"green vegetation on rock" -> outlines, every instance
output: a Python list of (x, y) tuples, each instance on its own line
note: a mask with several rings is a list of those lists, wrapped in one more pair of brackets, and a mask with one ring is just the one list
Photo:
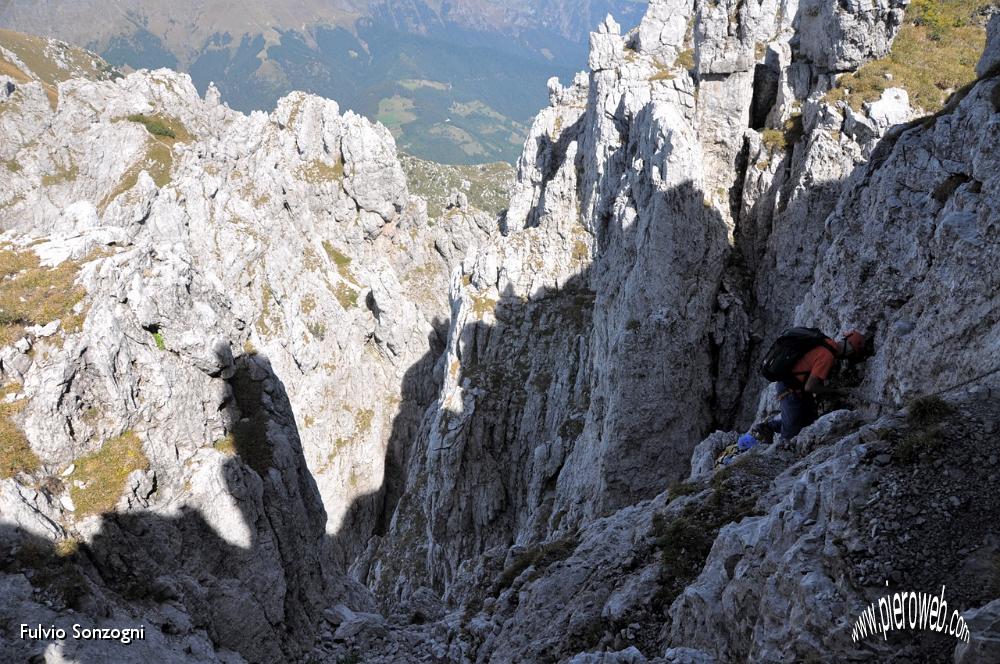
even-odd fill
[[(423, 197), (428, 202), (428, 215), (432, 218), (438, 218), (445, 212), (452, 191), (461, 191), (467, 195), (470, 206), (491, 214), (497, 214), (506, 208), (509, 198), (509, 193), (514, 180), (514, 168), (505, 162), (476, 165), (446, 165), (429, 162), (407, 154), (400, 154), (400, 160), (406, 175), (410, 192)], [(469, 183), (465, 189), (462, 183)]]
[(985, 8), (989, 5), (981, 0), (913, 0), (907, 9), (903, 25), (887, 57), (864, 64), (854, 73), (841, 76), (826, 98), (831, 102), (844, 101), (858, 111), (864, 103), (878, 100), (886, 89), (898, 86), (907, 90), (911, 105), (932, 114), (942, 108), (950, 94), (976, 78), (974, 68), (985, 46)]
[(127, 116), (128, 121), (143, 124), (147, 130), (151, 135), (167, 137), (172, 139), (177, 137), (176, 132), (161, 119), (154, 117), (149, 117), (142, 114), (135, 114)]
[(151, 137), (147, 142), (144, 154), (124, 173), (118, 187), (105, 198), (99, 206), (102, 211), (119, 196), (130, 190), (137, 184), (140, 173), (145, 169), (158, 188), (164, 187), (170, 183), (173, 164), (173, 149), (176, 144), (190, 142), (194, 138), (180, 121), (163, 115), (153, 115), (135, 114), (127, 117), (128, 121), (142, 124)]
[(131, 122), (142, 124), (152, 136), (164, 138), (175, 139), (181, 142), (187, 142), (193, 139), (191, 135), (180, 121), (170, 117), (157, 114), (148, 116), (144, 114), (131, 114), (126, 119)]
[[(761, 136), (764, 146), (771, 152), (786, 150), (795, 144), (803, 135), (803, 122), (801, 114), (797, 113), (788, 118), (783, 124), (782, 129), (777, 129), (769, 128), (762, 131)], [(766, 164), (765, 167), (759, 170), (766, 170)]]
[(31, 448), (28, 441), (21, 430), (12, 418), (24, 409), (26, 402), (22, 400), (7, 403), (7, 398), (19, 391), (20, 385), (9, 385), (0, 387), (0, 479), (10, 478), (21, 472), (31, 472), (40, 466), (39, 460)]
[(67, 331), (75, 331), (82, 323), (82, 316), (73, 314), (73, 309), (86, 296), (86, 290), (75, 283), (81, 264), (71, 261), (66, 261), (55, 267), (43, 267), (33, 250), (19, 251), (7, 248), (0, 248), (0, 347), (13, 343), (23, 335), (25, 326), (44, 325), (56, 319), (62, 319), (62, 328)]
[(149, 462), (142, 449), (141, 441), (134, 432), (126, 432), (119, 437), (106, 441), (98, 452), (80, 458), (75, 462), (76, 470), (72, 476), (71, 495), (78, 515), (83, 516), (103, 513), (113, 510), (124, 491), (128, 475), (137, 470), (149, 470)]

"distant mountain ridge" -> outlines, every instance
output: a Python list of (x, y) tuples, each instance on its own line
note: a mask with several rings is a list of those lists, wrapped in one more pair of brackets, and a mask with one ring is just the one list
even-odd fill
[(535, 111), (546, 103), (545, 81), (553, 75), (566, 79), (586, 65), (587, 35), (608, 12), (627, 24), (638, 23), (646, 2), (631, 0), (517, 0), (500, 5), (482, 0), (343, 0), (302, 2), (213, 0), (205, 3), (188, 0), (71, 0), (67, 2), (11, 0), (0, 4), (0, 26), (56, 38), (91, 49), (115, 65), (136, 68), (168, 67), (189, 72), (200, 92), (214, 81), (228, 104), (241, 111), (272, 108), (279, 97), (297, 89), (318, 93), (391, 127), (400, 147), (423, 158), (446, 163), (478, 163), (516, 159)]

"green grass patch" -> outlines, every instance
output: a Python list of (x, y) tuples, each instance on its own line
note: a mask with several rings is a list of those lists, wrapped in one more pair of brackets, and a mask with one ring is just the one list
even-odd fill
[(161, 332), (157, 331), (151, 333), (157, 348), (162, 351), (166, 349), (164, 338)]
[(323, 241), (322, 244), (326, 253), (330, 259), (336, 266), (343, 276), (347, 277), (350, 273), (350, 266), (352, 262), (351, 258), (338, 250), (328, 241)]
[(0, 479), (10, 478), (22, 472), (29, 473), (37, 469), (40, 465), (40, 461), (31, 448), (27, 439), (13, 419), (27, 405), (25, 400), (7, 403), (6, 398), (11, 394), (18, 393), (20, 385), (9, 385), (0, 388)]
[(145, 147), (145, 151), (140, 158), (127, 169), (117, 187), (105, 197), (98, 207), (102, 211), (120, 195), (130, 190), (137, 184), (140, 173), (145, 170), (160, 189), (166, 186), (172, 181), (173, 155), (173, 147), (177, 144), (189, 142), (194, 138), (179, 120), (160, 115), (147, 116), (143, 114), (135, 114), (127, 117), (128, 121), (142, 124), (147, 130), (150, 136)]
[(48, 187), (72, 182), (76, 180), (79, 174), (79, 169), (77, 165), (71, 162), (69, 165), (60, 167), (54, 172), (42, 176), (41, 181), (43, 186)]
[(143, 114), (132, 114), (127, 117), (128, 121), (141, 124), (145, 127), (150, 134), (154, 136), (166, 137), (172, 139), (177, 139), (177, 131), (171, 126), (166, 118), (155, 116), (147, 116)]
[(355, 290), (343, 282), (336, 284), (333, 288), (333, 294), (343, 309), (347, 310), (358, 307), (358, 301), (359, 293)]
[(25, 327), (33, 325), (44, 325), (56, 319), (62, 319), (64, 332), (76, 331), (82, 324), (82, 316), (73, 315), (73, 309), (86, 295), (86, 289), (75, 284), (81, 265), (72, 261), (65, 261), (58, 266), (51, 268), (41, 266), (38, 256), (31, 250), (18, 251), (11, 249), (0, 249), (0, 347), (10, 344), (23, 336)]
[(307, 328), (312, 335), (317, 339), (321, 341), (324, 340), (327, 330), (326, 326), (322, 322), (314, 321), (307, 324)]
[(694, 49), (690, 48), (679, 53), (675, 61), (676, 65), (685, 69), (690, 70), (694, 68), (695, 64), (695, 54)]
[(213, 449), (227, 456), (235, 456), (237, 452), (235, 436), (231, 433), (224, 437), (215, 441), (212, 445)]
[(803, 122), (801, 114), (796, 113), (789, 117), (783, 124), (781, 129), (768, 128), (763, 130), (761, 134), (762, 141), (769, 151), (774, 152), (787, 150), (797, 142), (804, 134)]
[(397, 137), (401, 134), (403, 126), (417, 120), (417, 116), (414, 111), (415, 105), (412, 99), (398, 95), (380, 100), (376, 119), (390, 130), (393, 135)]
[(343, 180), (345, 172), (345, 165), (343, 161), (339, 159), (331, 165), (321, 160), (316, 159), (311, 161), (299, 168), (299, 174), (302, 179), (312, 184), (321, 184), (325, 182), (338, 181)]
[(137, 470), (149, 470), (149, 462), (142, 449), (141, 441), (134, 432), (126, 432), (119, 437), (106, 441), (99, 451), (76, 460), (76, 471), (72, 477), (71, 496), (76, 507), (77, 515), (82, 516), (106, 513), (114, 509), (124, 490), (128, 475)]
[(878, 100), (886, 89), (900, 86), (908, 91), (911, 105), (930, 113), (941, 110), (949, 95), (976, 78), (975, 66), (985, 45), (984, 8), (989, 5), (981, 0), (913, 0), (907, 9), (903, 25), (887, 57), (864, 64), (854, 73), (841, 76), (827, 96), (828, 102), (844, 101), (857, 111), (864, 103)]

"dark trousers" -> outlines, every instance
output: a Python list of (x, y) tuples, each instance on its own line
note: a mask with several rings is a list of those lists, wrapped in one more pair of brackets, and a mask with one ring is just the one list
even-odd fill
[(791, 391), (784, 383), (778, 382), (777, 387), (779, 396), (784, 395), (780, 400), (780, 416), (768, 421), (767, 424), (775, 433), (779, 433), (784, 439), (789, 440), (795, 437), (802, 429), (816, 421), (818, 414), (815, 396), (810, 393), (802, 391)]

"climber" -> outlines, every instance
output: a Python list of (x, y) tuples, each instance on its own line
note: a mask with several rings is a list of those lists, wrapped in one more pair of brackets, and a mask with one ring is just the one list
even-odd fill
[(856, 330), (846, 333), (840, 343), (813, 328), (790, 328), (783, 332), (766, 355), (761, 367), (762, 374), (770, 381), (776, 383), (781, 415), (763, 422), (751, 429), (754, 437), (766, 443), (773, 442), (774, 434), (779, 433), (785, 441), (792, 439), (805, 427), (813, 423), (818, 417), (816, 396), (845, 396), (845, 391), (829, 387), (827, 383), (838, 360), (864, 361), (870, 353), (865, 336)]

